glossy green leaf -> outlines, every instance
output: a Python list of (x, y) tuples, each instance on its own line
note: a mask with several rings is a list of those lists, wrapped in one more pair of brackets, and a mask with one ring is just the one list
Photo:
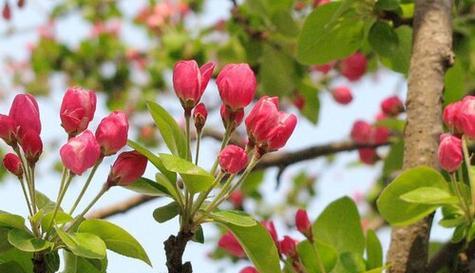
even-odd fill
[(319, 264), (318, 263), (318, 257), (321, 259), (325, 272), (331, 272), (335, 266), (337, 262), (338, 256), (336, 251), (333, 247), (322, 242), (317, 241), (314, 246), (307, 240), (300, 242), (297, 246), (297, 251), (302, 262), (305, 268), (307, 273), (323, 273)]
[(186, 139), (182, 130), (171, 115), (166, 110), (156, 103), (149, 101), (147, 104), (149, 110), (161, 134), (163, 139), (167, 146), (173, 154), (178, 156), (182, 158), (188, 158), (188, 155), (186, 153)]
[(381, 243), (378, 238), (376, 234), (373, 230), (369, 230), (367, 231), (366, 242), (366, 249), (367, 265), (367, 269), (372, 269), (379, 268), (384, 265), (383, 264), (383, 251)]
[(425, 166), (422, 166), (407, 170), (400, 175), (384, 189), (377, 201), (377, 207), (382, 216), (392, 225), (405, 225), (413, 223), (434, 211), (438, 205), (417, 204), (404, 201), (400, 197), (404, 194), (421, 187), (436, 187), (444, 190), (448, 190), (448, 185), (442, 175), (433, 169)]
[(79, 232), (83, 232), (87, 234), (93, 234), (101, 238), (106, 245), (108, 249), (125, 256), (135, 258), (141, 260), (150, 265), (152, 265), (145, 251), (138, 241), (133, 237), (126, 231), (120, 227), (110, 222), (103, 220), (93, 219), (95, 220), (86, 220), (82, 222), (78, 229)]
[(76, 255), (79, 256), (92, 259), (104, 259), (106, 255), (106, 245), (102, 239), (97, 236), (93, 234), (85, 233), (79, 233), (69, 234), (58, 228), (56, 228), (56, 232), (62, 241), (67, 247), (68, 249)]
[(25, 224), (25, 219), (22, 217), (18, 215), (8, 213), (0, 211), (0, 227), (5, 227), (19, 229), (26, 229)]
[(341, 263), (348, 273), (358, 273), (363, 272), (367, 269), (366, 268), (365, 262), (362, 256), (356, 254), (356, 253), (349, 252), (345, 252), (340, 255), (339, 259)]
[(352, 200), (346, 196), (333, 202), (324, 209), (313, 225), (313, 233), (318, 235), (318, 239), (333, 246), (339, 252), (352, 252), (363, 255), (363, 252), (365, 248), (365, 240), (361, 226), (360, 217), (356, 206)]
[[(29, 252), (20, 251), (19, 249), (15, 248), (11, 248), (10, 250), (0, 253), (0, 263), (16, 262), (19, 266), (20, 265), (24, 272), (29, 273), (33, 272), (32, 264), (31, 260), (33, 256), (33, 253)], [(0, 272), (1, 273), (11, 273), (8, 271), (4, 271), (6, 272)]]
[(0, 263), (0, 273), (26, 273), (21, 266), (21, 265), (14, 261), (8, 261), (10, 262)]
[(7, 251), (12, 248), (12, 247), (8, 241), (8, 232), (11, 230), (8, 228), (0, 228), (0, 253)]
[[(60, 211), (58, 211), (56, 215), (54, 223), (57, 225), (65, 224), (66, 223), (73, 220), (73, 218), (68, 214), (64, 212)], [(50, 212), (42, 217), (41, 220), (41, 225), (45, 231), (47, 229), (50, 227), (51, 219), (53, 216), (54, 212)]]
[(404, 194), (400, 198), (405, 201), (411, 203), (433, 205), (456, 204), (458, 203), (458, 198), (450, 193), (448, 190), (442, 189), (435, 187), (420, 187)]
[(174, 200), (178, 200), (179, 197), (177, 196), (181, 194), (178, 189), (176, 185), (176, 181), (173, 182), (169, 180), (166, 176), (161, 173), (157, 173), (155, 176), (155, 178), (158, 184), (164, 187), (170, 194), (170, 195)]
[(180, 212), (180, 206), (175, 202), (171, 202), (171, 203), (155, 209), (153, 213), (154, 218), (157, 222), (162, 223), (166, 222), (172, 219), (177, 216)]
[(204, 243), (204, 234), (202, 226), (200, 225), (195, 231), (193, 237), (192, 236), (192, 241), (202, 244)]
[(314, 124), (318, 123), (320, 111), (320, 101), (318, 95), (319, 91), (307, 80), (304, 80), (299, 86), (299, 91), (304, 98), (305, 102), (303, 108), (301, 112), (306, 118)]
[(138, 143), (131, 140), (128, 140), (128, 146), (129, 146), (137, 151), (143, 155), (164, 175), (171, 181), (174, 182), (176, 181), (176, 173), (168, 171), (163, 165), (159, 157)]
[(400, 4), (400, 0), (378, 0), (375, 5), (375, 8), (378, 10), (396, 10), (399, 8)]
[[(43, 210), (45, 214), (46, 213), (53, 211), (55, 209), (56, 203), (51, 200), (45, 195), (42, 193), (38, 191), (36, 191), (36, 195), (35, 196), (38, 209)], [(62, 211), (62, 208), (59, 208), (59, 211)]]
[(280, 96), (289, 94), (295, 90), (297, 78), (295, 67), (295, 62), (293, 58), (281, 50), (278, 50), (270, 46), (263, 46), (263, 54), (261, 58), (259, 74), (259, 81), (261, 90), (265, 90), (266, 94)]
[(162, 196), (166, 195), (170, 196), (171, 195), (165, 187), (152, 180), (142, 177), (135, 182), (128, 186), (124, 187), (125, 188), (132, 191), (143, 194), (151, 196)]
[(466, 80), (465, 82), (466, 73), (465, 69), (464, 69), (460, 60), (456, 59), (454, 65), (448, 69), (445, 75), (444, 98), (444, 104), (446, 105), (461, 99), (465, 95), (466, 91)]
[(214, 181), (214, 177), (205, 170), (188, 161), (177, 156), (166, 154), (159, 154), (160, 158), (164, 166), (170, 171), (176, 172), (180, 174), (186, 186), (191, 193), (195, 193), (200, 192), (206, 190), (211, 186)]
[(279, 273), (281, 272), (278, 252), (274, 242), (265, 228), (260, 224), (246, 227), (234, 225), (227, 222), (219, 222), (232, 232), (238, 240), (249, 258), (260, 273)]
[(404, 74), (408, 74), (410, 60), (412, 49), (412, 28), (408, 26), (402, 26), (395, 29), (396, 35), (397, 33), (399, 43), (397, 48), (392, 55), (381, 58), (382, 63), (393, 70)]
[(359, 19), (355, 13), (347, 10), (346, 0), (341, 2), (333, 2), (320, 6), (313, 11), (306, 19), (298, 40), (297, 59), (304, 64), (324, 64), (330, 61), (345, 57), (355, 52), (362, 44), (364, 36), (364, 21)]
[(394, 30), (392, 26), (387, 23), (383, 21), (376, 21), (372, 26), (369, 32), (368, 40), (372, 48), (379, 54), (383, 56), (390, 56), (396, 52), (399, 46), (399, 39), (397, 34)]
[[(271, 18), (272, 22), (276, 27), (278, 32), (283, 35), (285, 36), (292, 37), (296, 37), (299, 33), (299, 27), (294, 20), (288, 10), (279, 10), (274, 13)], [(273, 2), (277, 2), (279, 1), (275, 1)]]
[(257, 221), (255, 220), (247, 214), (243, 212), (239, 211), (229, 210), (231, 211), (216, 211), (210, 214), (209, 216), (216, 221), (221, 222), (226, 222), (234, 225), (247, 227), (257, 225)]
[(8, 240), (11, 245), (18, 249), (22, 251), (29, 252), (36, 252), (52, 248), (54, 245), (53, 243), (45, 240), (34, 237), (33, 235), (23, 230), (13, 229), (8, 232)]
[(106, 273), (107, 260), (88, 259), (74, 255), (73, 253), (64, 250), (64, 269), (61, 273), (81, 273), (85, 272), (90, 273)]

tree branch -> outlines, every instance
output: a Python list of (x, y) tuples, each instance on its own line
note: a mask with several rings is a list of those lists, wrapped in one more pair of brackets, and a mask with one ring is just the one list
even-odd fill
[[(377, 145), (367, 145), (357, 144), (351, 141), (343, 141), (341, 142), (331, 143), (323, 145), (317, 145), (291, 152), (281, 152), (271, 153), (263, 157), (263, 159), (259, 162), (255, 168), (256, 170), (274, 167), (284, 168), (290, 165), (304, 161), (314, 159), (319, 157), (342, 152), (353, 151), (362, 148), (375, 148), (388, 145), (390, 143), (385, 143)], [(125, 213), (130, 210), (157, 198), (156, 196), (138, 195), (104, 208), (92, 212), (87, 215), (87, 218), (94, 218), (101, 219)]]

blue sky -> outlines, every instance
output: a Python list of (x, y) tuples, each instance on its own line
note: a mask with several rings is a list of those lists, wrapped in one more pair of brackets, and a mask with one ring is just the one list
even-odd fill
[[(386, 97), (395, 93), (405, 95), (405, 84), (401, 84), (402, 76), (383, 70), (351, 86), (355, 100), (349, 106), (341, 106), (335, 103), (327, 92), (321, 95), (321, 112), (319, 125), (315, 126), (301, 118), (293, 136), (285, 149), (294, 150), (312, 145), (347, 139), (353, 122), (357, 119), (373, 120), (379, 109), (379, 102)], [(370, 167), (349, 167), (357, 158), (357, 152), (339, 154), (333, 165), (327, 167), (323, 159), (308, 161), (288, 168), (283, 177), (282, 185), (276, 192), (275, 187), (276, 170), (269, 170), (263, 187), (264, 197), (269, 204), (279, 204), (289, 187), (289, 180), (292, 175), (304, 169), (319, 176), (318, 188), (319, 196), (310, 204), (309, 213), (313, 219), (320, 213), (327, 204), (341, 196), (368, 189), (378, 175), (381, 165)], [(168, 200), (157, 200), (123, 215), (112, 217), (111, 221), (125, 228), (141, 242), (150, 256), (154, 265), (153, 269), (142, 263), (109, 253), (109, 273), (133, 273), (166, 272), (164, 251), (162, 242), (171, 234), (176, 233), (178, 225), (174, 220), (161, 225), (154, 221), (151, 215), (154, 208), (164, 204)], [(53, 87), (52, 96), (40, 99), (41, 116), (44, 126), (42, 137), (47, 141), (56, 141), (62, 144), (67, 140), (60, 125), (58, 112), (63, 90), (66, 88), (58, 76)], [(217, 262), (210, 260), (205, 255), (214, 248), (212, 244), (202, 245), (191, 243), (187, 249), (184, 259), (191, 260), (196, 272), (219, 272), (236, 273), (248, 262), (241, 262), (236, 266), (230, 266), (227, 261)], [(15, 10), (12, 24), (20, 29), (34, 29), (45, 21), (47, 12), (56, 1), (37, 1), (29, 1), (26, 9), (21, 11)], [(40, 177), (38, 188), (54, 199), (56, 195), (60, 176), (50, 169), (59, 156), (57, 150), (47, 150), (41, 161), (39, 173)], [(21, 59), (27, 54), (26, 44), (37, 39), (36, 31), (25, 31), (19, 34), (2, 38), (0, 45), (0, 60), (8, 56)], [(21, 199), (21, 189), (13, 178), (9, 177), (7, 183), (0, 184), (0, 210), (26, 215), (27, 211)], [(78, 16), (71, 16), (58, 23), (58, 37), (72, 45), (88, 34), (89, 28)], [(229, 16), (230, 1), (210, 0), (206, 3), (204, 15), (192, 19), (191, 24), (208, 25), (219, 19)], [(0, 77), (0, 89), (3, 94), (0, 98), (0, 113), (6, 113), (14, 94), (23, 90), (14, 90), (6, 77)], [(146, 45), (146, 35), (127, 24), (123, 29), (121, 35), (130, 44), (140, 48)], [(96, 206), (97, 208), (118, 202), (134, 194), (123, 189), (117, 188), (110, 191)], [(92, 186), (85, 199), (90, 199), (99, 189), (107, 174), (111, 160), (106, 160), (96, 176)], [(218, 144), (207, 139), (204, 143), (202, 157), (205, 166), (209, 166), (218, 148)], [(121, 6), (127, 16), (132, 16), (145, 1), (121, 1)], [(70, 206), (75, 193), (79, 192), (86, 178), (82, 177), (73, 184), (65, 201), (66, 208)], [(94, 130), (100, 119), (108, 113), (104, 106), (105, 99), (100, 95), (96, 117), (91, 126)], [(168, 97), (156, 100), (165, 101), (165, 106), (175, 114), (179, 108), (178, 101)], [(214, 82), (209, 84), (204, 100), (216, 100), (217, 92)], [(447, 239), (451, 233), (439, 227), (435, 227), (433, 234), (435, 238)], [(216, 237), (216, 229), (208, 224), (205, 228), (205, 237), (212, 242)], [(386, 249), (389, 241), (389, 229), (384, 229), (379, 232)], [(276, 221), (280, 235), (285, 233), (286, 227), (282, 221)], [(4, 32), (8, 26), (4, 21), (0, 20), (0, 33)], [(153, 177), (155, 170), (150, 165), (145, 176)], [(0, 61), (0, 74), (5, 68)], [(219, 124), (215, 113), (214, 123)]]

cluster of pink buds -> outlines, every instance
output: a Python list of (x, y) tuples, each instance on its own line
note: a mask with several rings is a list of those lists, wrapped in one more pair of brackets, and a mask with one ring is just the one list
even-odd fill
[[(354, 142), (358, 144), (371, 146), (383, 144), (387, 142), (390, 136), (390, 132), (388, 128), (373, 125), (365, 121), (361, 120), (357, 120), (353, 125), (351, 132), (351, 138)], [(361, 162), (371, 165), (374, 164), (379, 158), (376, 152), (376, 148), (370, 147), (365, 147), (358, 150)]]
[[(326, 64), (312, 66), (311, 69), (313, 71), (317, 71), (323, 74), (327, 74), (334, 68), (338, 70), (342, 76), (344, 76), (348, 81), (354, 82), (360, 80), (364, 75), (367, 71), (367, 59), (365, 55), (361, 52), (357, 52), (339, 61), (333, 61)], [(315, 1), (324, 4), (328, 2), (328, 1), (319, 0)]]
[(338, 86), (331, 91), (332, 96), (336, 102), (340, 104), (345, 105), (349, 104), (353, 99), (353, 97), (351, 91), (348, 87), (344, 86)]
[(461, 100), (450, 104), (445, 107), (443, 114), (443, 120), (451, 134), (442, 134), (440, 137), (440, 141), (438, 153), (439, 163), (441, 168), (451, 173), (458, 170), (463, 160), (463, 154), (462, 150), (463, 142), (461, 138), (464, 135), (464, 141), (475, 138), (475, 96), (466, 96)]

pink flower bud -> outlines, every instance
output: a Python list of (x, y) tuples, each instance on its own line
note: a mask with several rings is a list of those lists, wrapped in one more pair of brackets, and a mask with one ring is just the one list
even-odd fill
[(16, 95), (11, 106), (10, 110), (9, 115), (15, 122), (17, 126), (25, 132), (28, 130), (32, 130), (39, 135), (41, 132), (41, 126), (39, 110), (38, 104), (33, 96), (29, 94), (20, 94)]
[(375, 116), (375, 120), (377, 121), (380, 121), (388, 118), (388, 117), (385, 113), (381, 112), (380, 112)]
[(206, 106), (202, 103), (200, 103), (194, 108), (193, 112), (193, 116), (195, 124), (195, 128), (199, 131), (201, 131), (205, 124), (207, 119), (208, 113)]
[(364, 163), (370, 165), (372, 165), (378, 161), (379, 157), (377, 154), (375, 149), (373, 148), (362, 148), (358, 150), (360, 160)]
[(140, 178), (144, 174), (147, 164), (147, 158), (138, 152), (136, 151), (130, 151), (128, 152), (122, 152), (118, 157), (114, 163), (108, 178), (107, 184), (110, 186), (120, 185), (121, 186), (126, 186), (130, 185)]
[(16, 139), (15, 135), (16, 127), (15, 122), (13, 119), (8, 116), (0, 114), (0, 138), (4, 140), (8, 145), (11, 145), (15, 143)]
[(221, 117), (225, 128), (229, 128), (232, 131), (236, 128), (241, 124), (244, 117), (244, 113), (243, 109), (238, 110), (233, 112), (228, 109), (228, 107), (223, 104), (222, 103), (220, 110)]
[(256, 79), (254, 73), (248, 64), (226, 64), (219, 74), (216, 81), (223, 103), (233, 111), (244, 108), (251, 103), (254, 97), (256, 88)]
[(238, 273), (260, 273), (255, 268), (251, 266), (248, 266), (244, 268)]
[(453, 172), (457, 170), (461, 165), (463, 160), (462, 145), (461, 139), (449, 134), (442, 134), (440, 137), (440, 142), (438, 150), (438, 155), (439, 163), (442, 169), (446, 170), (448, 172)]
[(360, 120), (356, 120), (358, 121), (355, 121), (351, 130), (351, 138), (355, 143), (360, 144), (367, 144), (371, 136), (372, 132), (372, 126), (368, 123), (366, 121)]
[(186, 61), (180, 61), (176, 63), (173, 72), (173, 84), (176, 94), (179, 98), (184, 108), (189, 111), (199, 102), (212, 75), (215, 67), (214, 63), (210, 62), (199, 68), (195, 60), (188, 60)]
[(2, 11), (2, 17), (7, 21), (9, 21), (11, 19), (12, 15), (11, 9), (9, 4), (7, 0), (4, 4)]
[(311, 237), (312, 231), (312, 227), (306, 210), (300, 209), (296, 211), (295, 219), (296, 229), (307, 237)]
[(289, 236), (284, 236), (284, 238), (280, 241), (279, 242), (279, 249), (280, 253), (288, 257), (289, 257), (293, 258), (298, 257), (297, 250), (296, 252), (297, 241), (292, 238)]
[(96, 131), (95, 135), (96, 139), (100, 146), (102, 154), (106, 156), (111, 155), (117, 153), (121, 149), (127, 144), (128, 132), (129, 126), (126, 114), (123, 112), (115, 111), (111, 113), (101, 121)]
[(463, 129), (462, 126), (460, 117), (460, 113), (463, 103), (463, 101), (457, 101), (446, 106), (443, 112), (443, 120), (447, 127), (454, 132), (459, 133), (461, 133)]
[(349, 80), (352, 81), (356, 81), (360, 79), (366, 72), (367, 66), (367, 61), (366, 56), (359, 52), (356, 53), (348, 57), (340, 62), (340, 73), (344, 76)]
[(276, 244), (277, 246), (278, 242), (278, 237), (276, 229), (274, 224), (272, 220), (271, 222), (270, 220), (268, 221), (262, 221), (262, 224), (266, 229), (269, 233), (271, 237)]
[(85, 130), (80, 134), (76, 136), (69, 139), (68, 143), (67, 143), (61, 147), (60, 152), (61, 159), (65, 167), (75, 174), (80, 175), (85, 171), (91, 167), (95, 165), (101, 154), (100, 146), (93, 134), (90, 130)]
[(388, 128), (379, 126), (373, 126), (371, 129), (370, 136), (368, 140), (367, 144), (374, 144), (379, 145), (388, 142), (390, 135), (390, 131)]
[(468, 96), (463, 99), (463, 100), (461, 105), (459, 111), (455, 117), (455, 126), (457, 126), (457, 123), (460, 123), (460, 126), (464, 134), (472, 138), (475, 138), (475, 96)]
[(293, 97), (292, 102), (296, 108), (297, 107), (300, 111), (301, 109), (302, 111), (306, 104), (306, 100), (304, 96), (298, 93)]
[(272, 97), (264, 96), (258, 101), (248, 115), (245, 121), (246, 126), (248, 134), (253, 142), (257, 143), (265, 140), (269, 131), (274, 128), (278, 121), (279, 117), (278, 105), (279, 101), (277, 97)]
[(312, 70), (320, 72), (324, 74), (327, 74), (331, 71), (335, 64), (335, 62), (331, 62), (326, 64), (320, 65), (314, 65), (312, 68)]
[(86, 129), (93, 118), (96, 108), (96, 96), (95, 92), (76, 87), (71, 87), (73, 88), (68, 88), (64, 95), (62, 102), (60, 111), (60, 115), (62, 126), (65, 130), (70, 136), (74, 136), (80, 133)]
[(27, 129), (27, 130), (20, 129), (20, 133), (21, 137), (19, 141), (20, 145), (22, 148), (24, 152), (26, 158), (30, 164), (33, 164), (37, 162), (39, 158), (43, 151), (43, 144), (39, 134), (36, 131)]
[(297, 117), (293, 114), (288, 114), (280, 111), (279, 115), (278, 122), (275, 126), (269, 133), (267, 137), (268, 146), (268, 150), (271, 151), (277, 150), (285, 146), (285, 145), (292, 134), (296, 126), (297, 122)]
[(244, 195), (242, 191), (238, 190), (235, 190), (235, 191), (231, 193), (228, 199), (232, 204), (234, 208), (242, 208), (243, 203), (244, 199)]
[(332, 93), (331, 93), (335, 101), (340, 104), (345, 105), (349, 104), (353, 99), (353, 97), (350, 89), (344, 86), (341, 86), (334, 89), (333, 89)]
[(245, 253), (242, 247), (239, 242), (233, 234), (229, 231), (228, 231), (219, 239), (218, 244), (218, 246), (233, 256), (238, 257), (245, 257)]
[(396, 116), (401, 113), (404, 112), (404, 107), (403, 103), (398, 96), (392, 96), (387, 98), (381, 102), (381, 110), (387, 115), (392, 117)]
[(219, 154), (219, 164), (223, 172), (233, 174), (239, 173), (241, 171), (247, 166), (248, 160), (248, 156), (246, 152), (241, 147), (234, 145), (227, 145)]
[(23, 173), (22, 164), (20, 159), (17, 155), (12, 153), (7, 153), (9, 154), (6, 154), (3, 160), (3, 164), (5, 168), (6, 169), (10, 172), (18, 177), (22, 177)]

